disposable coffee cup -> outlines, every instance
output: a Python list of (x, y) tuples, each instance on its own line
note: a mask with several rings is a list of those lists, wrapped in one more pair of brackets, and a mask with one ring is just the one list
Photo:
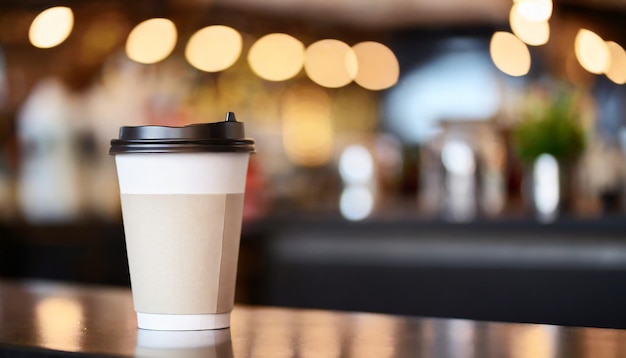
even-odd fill
[(223, 122), (195, 124), (181, 127), (152, 126), (120, 127), (119, 138), (111, 141), (110, 154), (115, 155), (121, 197), (122, 211), (131, 283), (131, 290), (139, 328), (153, 330), (206, 330), (230, 327), (230, 313), (233, 307), (247, 167), (250, 153), (254, 151), (254, 141), (245, 137), (243, 123), (237, 122), (234, 114), (230, 111)]

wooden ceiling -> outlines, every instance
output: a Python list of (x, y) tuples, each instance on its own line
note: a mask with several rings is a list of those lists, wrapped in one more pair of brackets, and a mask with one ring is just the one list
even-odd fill
[[(356, 26), (392, 29), (419, 26), (498, 25), (508, 22), (508, 16), (513, 0), (170, 0), (170, 5), (193, 7), (204, 7), (212, 5), (257, 12), (268, 15), (278, 15), (296, 19), (306, 19), (317, 21), (335, 22)], [(605, 13), (615, 17), (616, 13), (626, 19), (626, 0), (554, 0), (555, 9), (566, 8), (582, 12), (591, 11)]]
[[(390, 29), (423, 26), (495, 25), (506, 23), (508, 19), (508, 13), (513, 0), (132, 0), (91, 0), (87, 3), (83, 0), (0, 0), (0, 10), (15, 9), (40, 10), (53, 5), (68, 5), (74, 7), (94, 6), (115, 3), (119, 6), (135, 13), (165, 13), (172, 11), (195, 9), (204, 12), (214, 8), (238, 10), (265, 16), (278, 16), (298, 21), (302, 20), (327, 22), (359, 27), (382, 28)], [(583, 12), (587, 10), (604, 12), (612, 14), (616, 12), (626, 18), (626, 0), (553, 0), (556, 8), (564, 7), (577, 8)]]
[(473, 0), (469, 1), (449, 0), (213, 0), (214, 3), (226, 6), (250, 9), (295, 17), (305, 17), (352, 24), (360, 26), (392, 28), (419, 25), (460, 25), (480, 23), (488, 24), (506, 22), (511, 2), (510, 0)]

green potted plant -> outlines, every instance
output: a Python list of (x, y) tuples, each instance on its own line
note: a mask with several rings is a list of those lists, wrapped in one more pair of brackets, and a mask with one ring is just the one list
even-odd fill
[(538, 178), (533, 173), (538, 158), (545, 154), (552, 156), (558, 164), (559, 194), (559, 212), (568, 207), (571, 194), (573, 177), (572, 172), (586, 145), (585, 132), (581, 122), (581, 111), (577, 94), (561, 87), (558, 91), (545, 93), (541, 96), (531, 96), (522, 112), (522, 118), (513, 129), (513, 146), (515, 153), (525, 167), (527, 175), (526, 181), (531, 187), (527, 187), (532, 193), (537, 183), (527, 179)]
[(585, 134), (581, 124), (580, 114), (576, 99), (576, 95), (568, 91), (561, 90), (554, 97), (547, 100), (530, 100), (524, 111), (522, 119), (513, 131), (514, 145), (516, 153), (521, 161), (526, 164), (532, 163), (542, 154), (550, 154), (561, 163), (575, 161), (581, 154), (585, 146)]

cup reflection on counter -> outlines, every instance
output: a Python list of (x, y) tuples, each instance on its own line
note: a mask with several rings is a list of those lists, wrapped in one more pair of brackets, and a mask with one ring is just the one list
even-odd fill
[(233, 358), (233, 352), (230, 334), (230, 329), (186, 331), (162, 331), (138, 329), (135, 353), (135, 357), (144, 357), (193, 358), (197, 357), (210, 358)]

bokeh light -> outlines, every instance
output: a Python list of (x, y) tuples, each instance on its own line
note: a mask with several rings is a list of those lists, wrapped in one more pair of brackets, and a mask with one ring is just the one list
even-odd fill
[(558, 208), (560, 194), (559, 181), (559, 166), (557, 161), (551, 154), (542, 154), (535, 160), (533, 171), (533, 196), (536, 207), (541, 219), (547, 220), (551, 220), (554, 216)]
[(520, 10), (519, 4), (514, 4), (511, 9), (509, 19), (512, 32), (521, 40), (528, 45), (537, 46), (543, 45), (548, 42), (550, 35), (550, 28), (547, 21), (529, 21), (523, 16)]
[(610, 67), (610, 56), (608, 47), (604, 40), (598, 34), (586, 29), (580, 29), (577, 34), (575, 40), (575, 52), (577, 60), (584, 69), (592, 73), (597, 74), (603, 73)]
[(161, 61), (171, 54), (175, 46), (177, 39), (177, 31), (174, 23), (170, 20), (163, 18), (153, 18), (144, 21), (137, 25), (129, 34), (126, 44), (126, 54), (132, 60), (140, 63), (151, 64)]
[(197, 69), (207, 72), (215, 72), (222, 71), (232, 66), (240, 56), (242, 51), (242, 36), (238, 31), (230, 27), (221, 25), (213, 25), (199, 30), (190, 37), (185, 50), (185, 56), (188, 62)]
[(496, 116), (505, 104), (505, 90), (508, 86), (506, 82), (502, 83), (502, 77), (494, 67), (492, 59), (484, 50), (484, 44), (474, 40), (456, 38), (444, 42), (446, 49), (422, 64), (408, 71), (400, 82), (389, 90), (389, 95), (385, 96), (384, 117), (390, 131), (405, 141), (416, 144), (427, 143), (441, 133), (443, 128), (441, 121), (445, 120), (449, 122), (487, 120)]
[(367, 41), (359, 43), (352, 47), (357, 59), (358, 67), (357, 73), (354, 81), (362, 87), (371, 90), (382, 90), (391, 87), (397, 83), (399, 76), (399, 64), (395, 55), (388, 47), (378, 42)]
[(299, 85), (290, 89), (285, 93), (281, 107), (283, 145), (288, 158), (292, 162), (298, 165), (314, 167), (324, 165), (330, 160), (333, 151), (334, 131), (331, 116), (330, 98), (323, 90), (317, 87), (306, 85)]
[(359, 185), (349, 186), (343, 190), (340, 199), (340, 211), (343, 217), (352, 221), (358, 221), (367, 218), (373, 210), (374, 206), (374, 199), (372, 191), (367, 188), (367, 187)]
[(613, 41), (609, 41), (606, 43), (610, 54), (610, 64), (606, 72), (607, 77), (612, 81), (617, 84), (622, 84), (626, 83), (626, 52), (623, 47)]
[(352, 48), (343, 42), (331, 39), (326, 39), (313, 43), (306, 49), (304, 66), (307, 74), (312, 81), (322, 86), (330, 88), (337, 88), (342, 87), (348, 84), (356, 77), (358, 70), (358, 64), (356, 56)]
[(546, 21), (550, 19), (553, 9), (553, 4), (551, 0), (515, 0), (513, 5), (518, 7), (520, 13), (527, 21), (536, 22)]
[(339, 172), (343, 181), (348, 184), (364, 184), (369, 182), (373, 179), (374, 171), (374, 161), (369, 151), (363, 145), (350, 145), (343, 150), (339, 162)]
[(34, 19), (29, 28), (29, 40), (33, 46), (40, 48), (51, 48), (57, 46), (66, 40), (69, 36), (73, 28), (74, 22), (74, 16), (72, 10), (68, 7), (59, 6), (50, 8), (43, 11)]
[(530, 53), (526, 45), (521, 40), (511, 33), (499, 31), (501, 32), (495, 32), (491, 39), (490, 46), (490, 53), (492, 60), (498, 69), (507, 74), (513, 76), (522, 76), (528, 73), (530, 69), (531, 61)]
[(265, 36), (256, 41), (252, 46), (248, 54), (248, 61), (251, 68), (255, 74), (264, 79), (271, 81), (283, 81), (295, 77), (301, 70), (304, 63), (304, 45), (297, 39), (289, 35), (281, 33), (274, 33)]
[(473, 175), (475, 171), (475, 161), (473, 152), (469, 145), (462, 141), (456, 140), (451, 140), (444, 145), (442, 151), (442, 162), (447, 171), (455, 175), (464, 176)]
[(81, 324), (76, 324), (84, 319), (82, 307), (80, 303), (72, 298), (60, 296), (56, 297), (54, 296), (38, 300), (35, 307), (36, 323), (40, 331), (50, 332), (42, 337), (42, 344), (48, 348), (58, 349), (62, 346), (64, 348), (79, 349), (80, 345), (81, 329)]

